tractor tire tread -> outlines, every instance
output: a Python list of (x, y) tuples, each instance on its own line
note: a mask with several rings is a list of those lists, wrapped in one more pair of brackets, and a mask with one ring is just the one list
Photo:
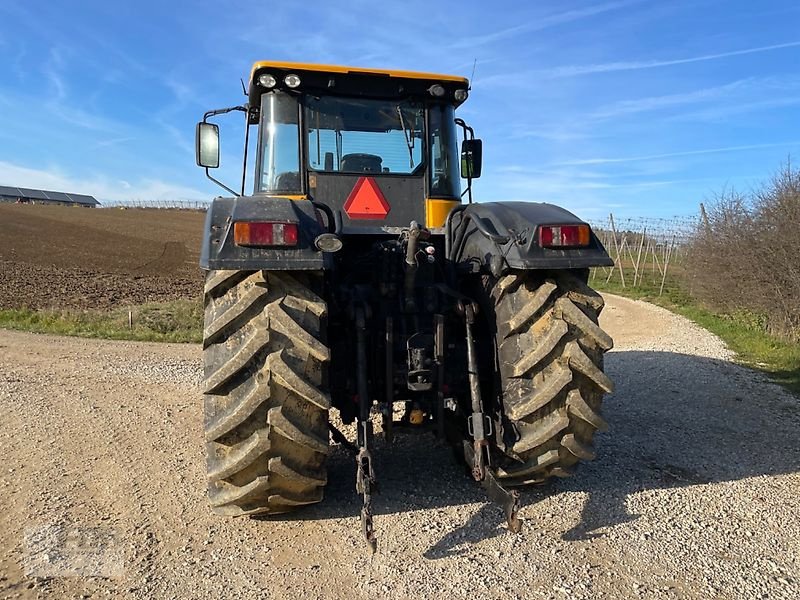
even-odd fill
[(493, 281), (486, 289), (496, 317), (496, 342), (503, 418), (498, 421), (497, 448), (501, 454), (495, 473), (508, 485), (515, 486), (541, 482), (551, 477), (570, 476), (579, 461), (593, 460), (595, 454), (592, 442), (595, 432), (609, 427), (600, 413), (601, 395), (613, 391), (613, 384), (603, 370), (603, 354), (613, 347), (613, 340), (598, 324), (598, 316), (604, 305), (603, 299), (575, 274), (560, 271), (540, 273), (528, 271), (511, 273)]
[(331, 404), (327, 390), (327, 365), (330, 355), (324, 336), (326, 305), (314, 290), (321, 282), (320, 274), (259, 271), (210, 271), (206, 278), (204, 343), (205, 381), (205, 428), (208, 494), (213, 513), (233, 516), (284, 513), (299, 507), (321, 501), (327, 480), (325, 465), (328, 452), (328, 410)]

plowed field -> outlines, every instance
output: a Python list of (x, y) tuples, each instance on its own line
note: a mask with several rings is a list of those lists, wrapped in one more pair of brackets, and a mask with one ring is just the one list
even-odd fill
[(106, 308), (194, 297), (202, 290), (202, 275), (198, 266), (199, 250), (205, 214), (200, 212), (157, 209), (89, 209), (53, 206), (0, 204), (0, 308)]

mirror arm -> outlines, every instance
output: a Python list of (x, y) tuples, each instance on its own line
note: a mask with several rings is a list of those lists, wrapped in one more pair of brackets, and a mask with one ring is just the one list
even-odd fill
[(469, 139), (474, 139), (474, 130), (469, 126), (466, 123), (463, 119), (459, 118), (455, 118), (454, 121), (456, 125), (460, 126), (463, 130), (464, 136), (464, 140), (468, 139), (466, 134), (469, 133)]
[(249, 110), (246, 110), (245, 115), (245, 135), (243, 155), (243, 167), (241, 189), (241, 196), (245, 195), (246, 176), (247, 168), (249, 142), (250, 122), (249, 124), (250, 116)]
[[(462, 128), (463, 134), (463, 141), (470, 139), (474, 139), (474, 132), (472, 128), (466, 124), (464, 120), (460, 118), (455, 118), (454, 121), (456, 125)], [(468, 173), (467, 180), (467, 188), (461, 195), (462, 198), (466, 194), (468, 194), (468, 200), (469, 204), (473, 204), (472, 189), (472, 177)], [(467, 137), (469, 132), (469, 138)]]
[(234, 111), (238, 111), (247, 112), (247, 107), (242, 105), (241, 106), (237, 106), (220, 109), (211, 110), (206, 112), (203, 118), (203, 123), (208, 122), (208, 118), (214, 116), (228, 113)]
[(208, 179), (215, 183), (222, 188), (229, 192), (234, 196), (238, 196), (239, 194), (223, 183), (213, 177), (210, 173), (208, 167), (205, 167), (205, 173)]
[[(247, 113), (248, 109), (246, 106), (235, 106), (226, 108), (207, 111), (203, 117), (203, 123), (207, 123), (209, 118), (213, 116), (224, 114), (235, 111), (241, 111)], [(207, 178), (234, 196), (238, 196), (238, 193), (211, 175), (208, 167), (204, 168)], [(244, 195), (244, 177), (243, 175), (242, 194), (240, 195)]]

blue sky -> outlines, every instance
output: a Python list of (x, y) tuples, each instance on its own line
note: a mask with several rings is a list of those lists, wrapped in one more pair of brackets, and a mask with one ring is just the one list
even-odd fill
[[(612, 211), (621, 216), (670, 216), (696, 213), (699, 202), (728, 186), (746, 190), (770, 176), (790, 156), (800, 156), (800, 3), (793, 1), (588, 1), (540, 2), (402, 1), (393, 5), (360, 0), (345, 2), (148, 2), (0, 0), (0, 183), (93, 194), (100, 199), (211, 199), (218, 191), (194, 165), (193, 126), (205, 110), (242, 102), (240, 82), (256, 59), (292, 60), (433, 71), (470, 76), (474, 59), (478, 59), (471, 99), (458, 111), (484, 140), (484, 176), (475, 184), (478, 199), (552, 201), (593, 220)], [(236, 183), (243, 130), (238, 117), (230, 116), (223, 130), (223, 179)]]

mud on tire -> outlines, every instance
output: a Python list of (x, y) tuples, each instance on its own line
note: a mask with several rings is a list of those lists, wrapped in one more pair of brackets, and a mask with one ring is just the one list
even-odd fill
[(229, 515), (287, 512), (299, 506), (321, 501), (326, 480), (325, 460), (328, 452), (328, 414), (330, 399), (326, 390), (329, 350), (324, 341), (326, 304), (315, 292), (321, 281), (319, 274), (257, 271), (211, 271), (207, 274), (204, 297), (205, 437), (207, 452), (208, 495), (214, 513)]
[(495, 281), (490, 293), (496, 318), (496, 340), (503, 419), (497, 433), (497, 446), (505, 455), (505, 461), (497, 469), (497, 475), (511, 485), (538, 483), (552, 476), (569, 476), (576, 462), (595, 458), (592, 442), (595, 431), (607, 429), (607, 424), (599, 413), (603, 394), (613, 390), (613, 384), (603, 371), (603, 353), (613, 347), (612, 339), (596, 323), (604, 304), (602, 297), (591, 289), (578, 277), (568, 272), (541, 273), (537, 272), (514, 272)]

